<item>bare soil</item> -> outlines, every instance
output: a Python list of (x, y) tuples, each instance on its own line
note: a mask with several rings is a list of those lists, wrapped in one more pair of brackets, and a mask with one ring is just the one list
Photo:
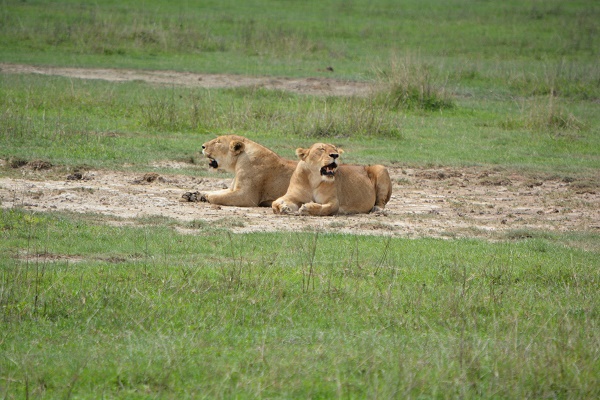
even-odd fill
[[(0, 206), (4, 208), (19, 207), (34, 211), (59, 211), (100, 214), (110, 223), (123, 224), (139, 222), (139, 218), (166, 217), (179, 222), (175, 225), (183, 232), (193, 233), (198, 226), (224, 228), (237, 232), (312, 231), (416, 237), (463, 237), (504, 238), (514, 234), (525, 235), (536, 230), (553, 231), (600, 231), (600, 192), (596, 183), (592, 182), (551, 179), (535, 179), (501, 171), (488, 171), (477, 169), (422, 169), (389, 167), (395, 189), (384, 213), (325, 217), (313, 217), (294, 215), (273, 215), (271, 208), (239, 208), (183, 201), (182, 196), (185, 192), (217, 190), (230, 185), (231, 179), (223, 174), (208, 178), (181, 174), (137, 173), (117, 171), (95, 170), (61, 175), (52, 169), (35, 169), (35, 164), (12, 169), (7, 160), (0, 160), (0, 168), (21, 172), (19, 177), (0, 177)], [(166, 167), (175, 168), (190, 168), (189, 164), (166, 162), (148, 168), (156, 170)]]
[(300, 78), (270, 77), (216, 74), (205, 74), (185, 72), (117, 69), (87, 68), (73, 68), (0, 63), (0, 73), (25, 73), (60, 76), (83, 79), (96, 79), (114, 82), (135, 81), (141, 81), (152, 84), (163, 85), (175, 85), (189, 87), (214, 88), (241, 87), (260, 87), (268, 89), (274, 89), (314, 95), (348, 96), (357, 95), (367, 95), (372, 89), (372, 85), (366, 82), (346, 81), (327, 78)]
[[(420, 169), (391, 166), (390, 171), (394, 186), (393, 195), (384, 213), (326, 217), (290, 216), (274, 215), (270, 208), (237, 208), (181, 201), (185, 192), (217, 190), (227, 186), (231, 182), (224, 175), (215, 174), (209, 178), (195, 177), (184, 174), (161, 175), (156, 172), (162, 168), (202, 168), (168, 161), (148, 168), (148, 174), (117, 171), (94, 170), (68, 174), (60, 172), (60, 168), (34, 161), (14, 164), (0, 158), (0, 208), (20, 207), (35, 211), (61, 211), (104, 215), (108, 222), (121, 224), (144, 217), (167, 217), (179, 222), (178, 230), (193, 233), (195, 225), (221, 227), (237, 232), (315, 230), (359, 234), (389, 235), (407, 237), (471, 237), (502, 238), (512, 234), (525, 235), (535, 230), (554, 231), (600, 231), (600, 185), (597, 181), (549, 178), (535, 178), (503, 171), (476, 169)], [(44, 67), (0, 63), (0, 73), (32, 73), (114, 81), (140, 80), (151, 83), (212, 88), (221, 87), (254, 86), (314, 94), (341, 95), (364, 95), (372, 88), (370, 84), (358, 82), (348, 82), (323, 78), (298, 79), (199, 74), (168, 71), (154, 71)]]

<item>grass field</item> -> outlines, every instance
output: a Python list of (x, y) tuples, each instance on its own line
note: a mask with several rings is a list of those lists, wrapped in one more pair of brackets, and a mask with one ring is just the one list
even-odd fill
[(163, 221), (147, 221), (144, 227), (110, 227), (95, 219), (61, 215), (33, 215), (15, 210), (2, 212), (1, 221), (4, 265), (2, 271), (2, 347), (3, 395), (10, 397), (224, 397), (462, 397), (532, 397), (591, 398), (598, 394), (599, 356), (598, 295), (600, 255), (554, 244), (542, 238), (493, 244), (480, 241), (410, 240), (312, 233), (231, 235), (226, 231), (199, 230), (198, 235), (178, 235)]
[[(169, 68), (213, 72), (313, 76), (318, 70), (333, 66), (339, 76), (362, 78), (373, 76), (377, 68), (389, 60), (391, 53), (401, 55), (418, 53), (441, 62), (468, 76), (479, 75), (476, 65), (483, 65), (483, 75), (494, 74), (510, 66), (525, 73), (563, 59), (595, 70), (597, 79), (598, 33), (597, 21), (600, 11), (593, 1), (539, 1), (469, 2), (462, 0), (420, 2), (414, 0), (398, 3), (380, 0), (370, 2), (325, 1), (286, 2), (271, 0), (251, 0), (241, 4), (235, 0), (192, 2), (174, 2), (153, 0), (141, 6), (133, 2), (103, 2), (99, 4), (82, 4), (76, 1), (32, 2), (4, 1), (0, 7), (4, 43), (1, 54), (3, 61), (159, 69)], [(594, 83), (594, 76), (584, 77)]]
[[(228, 227), (160, 218), (109, 219), (102, 215), (31, 211), (2, 207), (0, 211), (0, 393), (3, 398), (595, 398), (600, 397), (600, 259), (598, 231), (512, 233), (501, 240), (406, 238), (335, 234), (327, 231), (232, 234)], [(174, 2), (151, 0), (143, 2), (4, 1), (0, 3), (0, 62), (24, 64), (145, 69), (358, 80), (372, 84), (373, 92), (366, 96), (339, 97), (306, 95), (255, 88), (208, 89), (149, 85), (140, 81), (119, 83), (0, 72), (0, 155), (2, 176), (19, 176), (22, 171), (10, 167), (11, 161), (44, 159), (59, 167), (145, 171), (151, 163), (167, 160), (198, 164), (200, 143), (222, 133), (246, 135), (291, 158), (295, 147), (328, 140), (347, 149), (346, 161), (413, 167), (442, 166), (499, 169), (524, 175), (582, 179), (598, 191), (600, 163), (600, 7), (593, 1), (405, 1), (232, 1)], [(197, 173), (197, 169), (174, 171), (170, 173)]]
[(235, 132), (249, 136), (291, 157), (295, 147), (319, 140), (328, 140), (347, 148), (361, 150), (348, 152), (348, 162), (397, 162), (409, 165), (437, 164), (458, 166), (479, 165), (496, 165), (548, 174), (594, 176), (598, 170), (600, 147), (598, 104), (592, 101), (565, 101), (546, 96), (525, 100), (489, 99), (482, 103), (472, 99), (453, 99), (451, 108), (436, 111), (416, 110), (395, 110), (388, 105), (385, 92), (366, 98), (322, 98), (256, 89), (236, 89), (214, 90), (183, 88), (157, 88), (138, 83), (115, 84), (33, 76), (4, 75), (2, 98), (4, 125), (0, 136), (2, 157), (43, 158), (65, 165), (85, 164), (98, 167), (115, 167), (127, 162), (143, 170), (150, 160), (173, 159), (187, 160), (197, 156), (200, 144), (219, 133)]

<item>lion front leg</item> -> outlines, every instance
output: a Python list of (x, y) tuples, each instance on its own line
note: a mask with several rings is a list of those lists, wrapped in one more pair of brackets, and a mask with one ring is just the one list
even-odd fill
[(339, 207), (337, 203), (333, 203), (321, 204), (313, 202), (310, 202), (305, 204), (300, 207), (299, 212), (302, 215), (325, 216), (336, 214), (338, 211)]

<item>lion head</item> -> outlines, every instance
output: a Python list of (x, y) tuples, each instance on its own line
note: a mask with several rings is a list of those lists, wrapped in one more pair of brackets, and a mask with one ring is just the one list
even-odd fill
[(309, 166), (311, 170), (316, 171), (320, 174), (322, 180), (327, 181), (333, 181), (335, 178), (335, 174), (338, 167), (338, 158), (344, 151), (331, 144), (315, 143), (309, 149), (298, 148), (296, 151), (296, 155)]
[(245, 150), (245, 138), (235, 135), (228, 135), (218, 137), (202, 145), (202, 153), (209, 159), (209, 167), (216, 169), (221, 168), (230, 172), (234, 172), (236, 163), (238, 156)]

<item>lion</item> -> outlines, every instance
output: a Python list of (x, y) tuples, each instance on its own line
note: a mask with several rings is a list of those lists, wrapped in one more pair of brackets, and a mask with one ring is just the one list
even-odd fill
[(282, 158), (271, 150), (253, 141), (241, 136), (233, 135), (224, 135), (202, 144), (202, 152), (209, 160), (208, 166), (215, 169), (221, 169), (234, 174), (232, 185), (227, 189), (203, 193), (184, 193), (183, 198), (189, 201), (201, 201), (220, 205), (246, 207), (254, 207), (259, 206), (266, 207), (271, 206), (272, 202), (286, 192), (292, 175), (298, 162)]
[(340, 214), (368, 213), (382, 210), (391, 198), (392, 184), (387, 169), (381, 165), (364, 166), (356, 165), (338, 165), (338, 157), (344, 152), (331, 144), (315, 143), (309, 149), (297, 148), (296, 153), (300, 160), (296, 167), (285, 195), (275, 200), (271, 205), (275, 214), (286, 214), (298, 212), (303, 215), (323, 216), (327, 215)]

